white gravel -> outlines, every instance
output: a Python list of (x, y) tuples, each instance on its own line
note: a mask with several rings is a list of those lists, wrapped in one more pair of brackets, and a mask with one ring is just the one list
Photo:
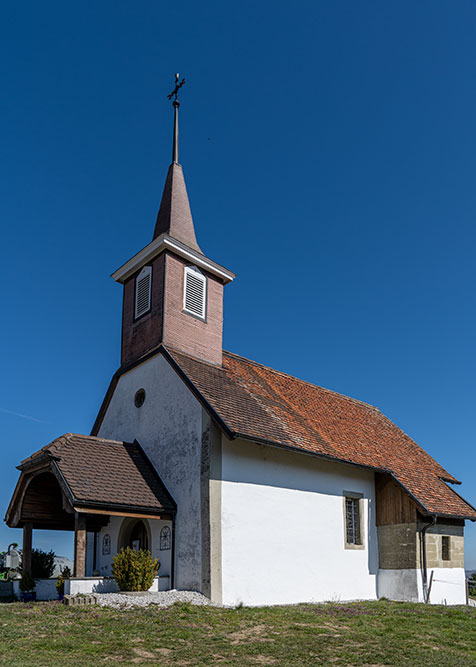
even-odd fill
[(102, 606), (108, 606), (118, 608), (142, 607), (154, 604), (162, 607), (166, 607), (172, 605), (176, 602), (184, 602), (196, 605), (212, 605), (211, 601), (200, 593), (192, 591), (185, 591), (171, 590), (160, 592), (150, 592), (138, 594), (124, 593), (107, 593), (95, 594), (98, 604)]

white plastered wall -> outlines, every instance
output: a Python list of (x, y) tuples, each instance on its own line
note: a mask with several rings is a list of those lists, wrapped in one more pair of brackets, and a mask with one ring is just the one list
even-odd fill
[[(200, 473), (202, 426), (202, 407), (161, 354), (142, 363), (120, 377), (97, 436), (133, 442), (135, 438), (143, 448), (154, 465), (165, 485), (177, 504), (175, 555), (175, 588), (201, 590), (202, 574), (200, 495)], [(143, 387), (147, 397), (141, 408), (134, 406), (134, 394)]]
[[(124, 521), (131, 521), (124, 517), (112, 516), (108, 525), (104, 527), (98, 532), (96, 558), (96, 568), (103, 577), (112, 576), (112, 559), (123, 545), (120, 543), (121, 529)], [(165, 550), (160, 550), (160, 532), (163, 527), (167, 525), (171, 528), (173, 524), (169, 521), (150, 519), (142, 519), (147, 528), (147, 531), (150, 543), (149, 548), (153, 557), (158, 559), (160, 563), (158, 574), (160, 576), (171, 576), (171, 549)], [(107, 534), (110, 539), (110, 554), (103, 553), (104, 538)], [(92, 570), (87, 572), (88, 576), (92, 576)]]
[[(297, 453), (288, 452), (242, 440), (230, 441), (222, 438), (222, 577), (223, 603), (230, 604), (264, 605), (324, 600), (376, 599), (376, 577), (378, 569), (378, 552), (375, 518), (374, 476), (372, 472), (348, 465), (334, 463)], [(344, 491), (363, 494), (363, 549), (345, 549), (343, 499)]]
[[(378, 597), (385, 597), (394, 600), (403, 601), (424, 602), (423, 585), (423, 572), (418, 569), (380, 569), (378, 580)], [(466, 604), (466, 585), (464, 568), (427, 568), (428, 584), (433, 573), (429, 599), (430, 604), (440, 604), (451, 605)]]

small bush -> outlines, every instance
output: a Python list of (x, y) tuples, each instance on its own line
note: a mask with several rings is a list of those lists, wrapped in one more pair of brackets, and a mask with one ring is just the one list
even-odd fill
[(470, 596), (475, 597), (476, 597), (476, 572), (473, 572), (471, 576), (468, 581), (468, 591)]
[(44, 579), (51, 578), (53, 575), (55, 564), (55, 555), (54, 551), (46, 552), (40, 549), (33, 549), (32, 552), (31, 569), (31, 573), (34, 579)]
[(24, 572), (20, 581), (20, 589), (23, 593), (28, 592), (35, 590), (35, 580), (29, 572)]
[(55, 585), (57, 592), (60, 595), (64, 595), (64, 590), (65, 580), (70, 578), (71, 577), (71, 573), (70, 568), (66, 567), (64, 567), (57, 579), (57, 581)]
[(121, 591), (146, 591), (151, 587), (160, 565), (158, 559), (153, 559), (151, 553), (147, 550), (142, 550), (136, 551), (129, 547), (123, 549), (113, 558), (112, 573)]

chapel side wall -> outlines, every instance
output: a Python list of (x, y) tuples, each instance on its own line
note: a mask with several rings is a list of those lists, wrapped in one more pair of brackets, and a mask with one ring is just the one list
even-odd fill
[[(100, 437), (139, 442), (152, 462), (165, 485), (177, 504), (175, 550), (175, 588), (202, 591), (201, 476), (202, 417), (202, 407), (162, 355), (156, 355), (120, 377), (98, 433)], [(141, 408), (135, 408), (134, 395), (139, 388), (145, 389), (146, 399)]]
[[(229, 441), (223, 436), (221, 451), (222, 482), (221, 487), (221, 557), (223, 604), (242, 603), (250, 605), (294, 603), (308, 601), (363, 599), (375, 599), (378, 553), (375, 517), (374, 473), (354, 466), (339, 464), (242, 440)], [(360, 548), (346, 548), (344, 524), (344, 491), (362, 494), (363, 544)]]

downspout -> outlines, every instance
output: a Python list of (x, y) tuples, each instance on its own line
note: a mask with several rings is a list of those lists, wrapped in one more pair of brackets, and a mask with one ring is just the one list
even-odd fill
[(423, 596), (425, 604), (427, 604), (429, 600), (429, 590), (428, 585), (427, 564), (426, 541), (426, 533), (429, 528), (435, 525), (437, 520), (437, 516), (433, 515), (432, 519), (429, 523), (425, 524), (421, 530), (422, 557), (423, 579)]

